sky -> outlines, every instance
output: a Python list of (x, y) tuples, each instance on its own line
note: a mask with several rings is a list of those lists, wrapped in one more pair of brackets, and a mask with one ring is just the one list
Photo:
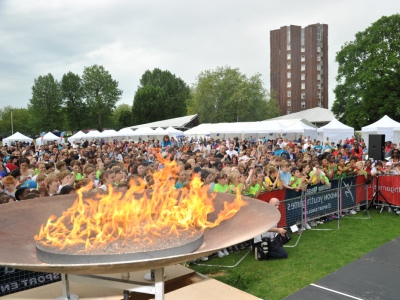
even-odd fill
[(0, 0), (0, 108), (9, 105), (16, 108), (27, 108), (35, 78), (51, 73), (58, 81), (69, 71), (82, 75), (84, 68), (97, 64), (103, 66), (119, 84), (123, 94), (117, 105), (124, 103), (131, 105), (141, 77), (144, 72), (156, 68), (169, 71), (190, 85), (194, 84), (198, 75), (203, 71), (225, 66), (237, 68), (248, 77), (260, 72), (266, 89), (270, 89), (270, 31), (288, 25), (306, 26), (314, 23), (328, 24), (329, 88), (329, 107), (332, 106), (338, 66), (335, 62), (335, 55), (346, 42), (354, 41), (356, 32), (362, 31), (383, 16), (388, 16), (400, 12), (400, 1), (342, 0), (267, 1), (207, 0), (200, 1), (168, 0), (61, 0)]

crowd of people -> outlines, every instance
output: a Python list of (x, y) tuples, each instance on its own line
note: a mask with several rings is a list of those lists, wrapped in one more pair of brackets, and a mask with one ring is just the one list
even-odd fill
[[(175, 189), (188, 188), (188, 184), (193, 176), (200, 176), (204, 186), (208, 187), (211, 192), (232, 193), (240, 192), (245, 195), (257, 198), (259, 194), (278, 189), (292, 189), (296, 191), (304, 191), (308, 185), (323, 184), (329, 186), (332, 179), (339, 179), (347, 176), (362, 175), (368, 179), (377, 174), (400, 174), (400, 151), (395, 143), (387, 142), (385, 146), (385, 155), (387, 160), (373, 162), (367, 159), (368, 150), (363, 140), (358, 140), (353, 137), (335, 142), (314, 140), (308, 137), (291, 140), (286, 138), (268, 139), (239, 139), (185, 138), (175, 139), (166, 135), (162, 140), (136, 141), (128, 140), (114, 141), (97, 140), (92, 142), (86, 141), (60, 144), (56, 142), (40, 146), (20, 142), (1, 146), (0, 157), (0, 203), (8, 203), (41, 197), (54, 196), (73, 193), (83, 187), (89, 186), (94, 189), (106, 191), (111, 186), (117, 189), (126, 190), (139, 178), (146, 183), (146, 188), (151, 188), (154, 183), (153, 173), (164, 167), (159, 155), (168, 160), (175, 160), (179, 167), (179, 171), (176, 175)], [(217, 254), (221, 257), (244, 248), (246, 245), (237, 245), (229, 249), (224, 249)]]

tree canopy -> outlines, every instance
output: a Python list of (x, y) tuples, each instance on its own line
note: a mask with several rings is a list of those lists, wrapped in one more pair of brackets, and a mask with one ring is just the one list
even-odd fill
[[(29, 122), (30, 118), (30, 114), (27, 108), (14, 108), (10, 106), (5, 107), (0, 109), (0, 134), (4, 137), (8, 137), (14, 132), (19, 132), (31, 135), (39, 133), (36, 130), (36, 133)], [(11, 113), (12, 115), (12, 123), (11, 120)]]
[(34, 80), (34, 84), (32, 88), (32, 97), (29, 101), (28, 107), (33, 117), (31, 118), (32, 126), (35, 132), (46, 131), (52, 131), (60, 127), (60, 124), (63, 124), (63, 115), (61, 112), (61, 108), (63, 103), (61, 90), (59, 82), (49, 73), (49, 75), (41, 76)]
[(398, 121), (400, 116), (400, 15), (396, 14), (388, 17), (384, 16), (363, 31), (356, 34), (354, 41), (346, 43), (336, 55), (336, 60), (339, 64), (336, 87), (334, 91), (336, 100), (333, 104), (332, 110), (337, 118), (356, 129), (372, 123), (386, 115)]
[(93, 123), (99, 130), (111, 123), (111, 113), (113, 109), (115, 109), (116, 104), (123, 92), (118, 87), (118, 82), (114, 80), (108, 71), (102, 66), (94, 65), (90, 67), (85, 67), (82, 78), (82, 85), (87, 104), (89, 108)]
[(219, 67), (215, 70), (208, 70), (203, 72), (199, 75), (192, 91), (192, 97), (188, 102), (188, 114), (198, 113), (200, 122), (210, 123), (227, 122), (232, 122), (259, 121), (275, 117), (281, 115), (279, 105), (276, 99), (272, 99), (263, 86), (260, 73), (248, 78), (237, 69), (229, 67)]
[(177, 77), (169, 71), (156, 68), (152, 71), (148, 70), (142, 75), (138, 89), (135, 94), (132, 108), (133, 124), (139, 124), (184, 116), (187, 114), (186, 102), (190, 95), (190, 90), (188, 86), (181, 78)]
[(121, 104), (116, 107), (116, 108), (113, 113), (114, 127), (119, 130), (119, 129), (133, 125), (132, 124), (132, 113), (131, 106), (127, 104)]
[(61, 87), (62, 93), (64, 100), (64, 110), (63, 108), (67, 128), (74, 131), (77, 131), (88, 126), (88, 119), (87, 117), (88, 107), (85, 101), (83, 88), (82, 84), (82, 80), (79, 75), (69, 72), (63, 75), (61, 82)]

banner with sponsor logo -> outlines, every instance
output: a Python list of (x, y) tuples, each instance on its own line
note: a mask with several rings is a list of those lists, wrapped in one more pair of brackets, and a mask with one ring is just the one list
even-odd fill
[(344, 209), (354, 207), (359, 203), (366, 200), (367, 195), (365, 185), (365, 178), (361, 176), (345, 178), (341, 180), (331, 180), (330, 187), (322, 184), (307, 186), (306, 192), (297, 192), (293, 190), (277, 190), (267, 193), (260, 194), (259, 199), (268, 202), (271, 198), (275, 197), (284, 202), (285, 206), (281, 205), (280, 210), (282, 217), (278, 225), (281, 226), (290, 226), (297, 223), (301, 223), (303, 217), (308, 220), (323, 216), (336, 213)]
[(332, 180), (330, 183), (330, 187), (322, 184), (307, 187), (305, 194), (304, 207), (305, 219), (313, 219), (314, 217), (321, 216), (333, 213), (338, 210), (338, 206), (339, 192), (338, 188), (339, 184), (339, 180)]
[(391, 205), (400, 206), (400, 175), (382, 175), (378, 178), (374, 178), (370, 185), (368, 187), (368, 196), (371, 200), (377, 187), (376, 182), (378, 180), (378, 187), (381, 194), (382, 195), (378, 194), (378, 200), (384, 201), (382, 194)]

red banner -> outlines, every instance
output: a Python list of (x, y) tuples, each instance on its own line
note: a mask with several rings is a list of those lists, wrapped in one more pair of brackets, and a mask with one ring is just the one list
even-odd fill
[[(263, 193), (259, 195), (258, 199), (268, 203), (271, 198), (276, 198), (280, 200), (280, 201), (284, 201), (286, 197), (286, 190), (284, 189), (282, 190), (276, 190), (269, 192)], [(284, 205), (279, 205), (279, 210), (281, 214), (281, 218), (278, 224), (278, 227), (282, 227), (286, 226), (286, 206)]]
[[(384, 201), (382, 194), (389, 203), (396, 206), (400, 206), (400, 175), (382, 175), (377, 179), (379, 180), (378, 184), (378, 188), (380, 193), (378, 193), (378, 200)], [(373, 181), (368, 187), (368, 199), (372, 199), (376, 190), (377, 185), (376, 184), (376, 177)]]

